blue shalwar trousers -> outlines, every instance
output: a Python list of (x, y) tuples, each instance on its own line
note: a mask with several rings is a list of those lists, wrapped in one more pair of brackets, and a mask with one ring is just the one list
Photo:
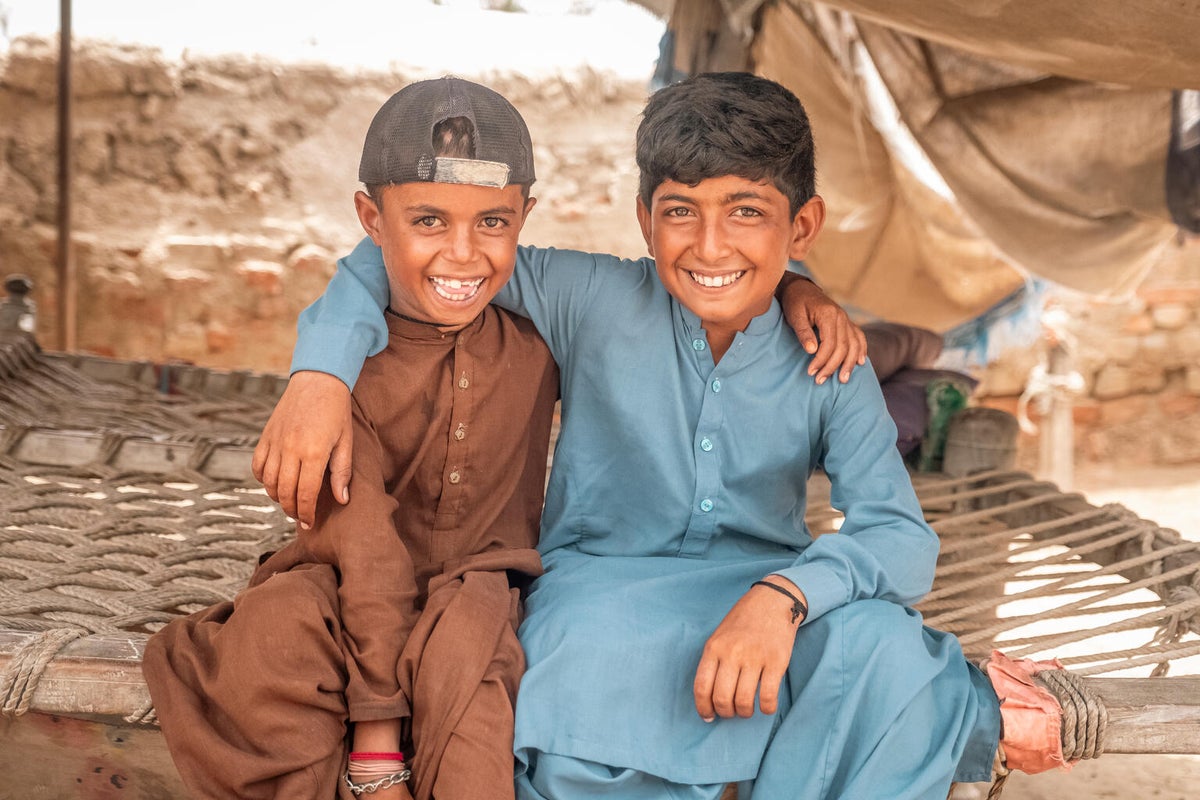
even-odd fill
[[(738, 782), (740, 800), (817, 800), (821, 798), (945, 800), (951, 781), (988, 781), (999, 734), (999, 705), (986, 677), (966, 661), (954, 636), (923, 627), (919, 613), (887, 601), (863, 600), (845, 605), (801, 627), (781, 694), (781, 703), (764, 746), (760, 745), (758, 772), (751, 777), (731, 773), (727, 781), (693, 784), (669, 780), (625, 765), (595, 763), (576, 753), (543, 752), (530, 748), (518, 749), (517, 796), (523, 800), (561, 800), (602, 797), (705, 800), (719, 797), (727, 782)], [(670, 741), (646, 741), (646, 749), (673, 748)], [(680, 680), (690, 687), (695, 663), (691, 663)], [(718, 719), (708, 725), (736, 725), (739, 721)], [(619, 696), (621, 679), (616, 675), (611, 685)], [(557, 711), (569, 716), (569, 706)]]

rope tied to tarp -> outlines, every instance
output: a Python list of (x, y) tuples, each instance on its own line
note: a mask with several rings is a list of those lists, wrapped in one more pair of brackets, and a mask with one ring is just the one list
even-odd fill
[(87, 634), (86, 630), (75, 628), (58, 628), (46, 631), (22, 646), (15, 652), (0, 681), (0, 713), (7, 717), (19, 717), (27, 712), (46, 667), (64, 647)]

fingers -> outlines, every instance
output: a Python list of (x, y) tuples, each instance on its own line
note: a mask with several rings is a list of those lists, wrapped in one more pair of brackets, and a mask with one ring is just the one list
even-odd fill
[(270, 451), (270, 445), (264, 438), (260, 438), (253, 452), (251, 465), (253, 477), (261, 483), (263, 479), (265, 465)]
[[(725, 718), (733, 717), (737, 712), (735, 700), (738, 690), (741, 671), (735, 664), (721, 663), (718, 667), (713, 686), (712, 701), (713, 706), (718, 716)], [(751, 713), (753, 709), (753, 688), (750, 696)]]
[(713, 704), (712, 698), (718, 665), (717, 659), (713, 658), (706, 652), (701, 659), (694, 682), (694, 701), (699, 715), (706, 722), (712, 722), (716, 716), (716, 711)]
[(774, 714), (778, 709), (779, 692), (785, 671), (773, 669), (768, 666), (761, 674), (759, 693), (759, 707), (763, 714)]
[(823, 314), (817, 326), (822, 335), (817, 349), (809, 365), (808, 374), (814, 376), (818, 386), (836, 374), (840, 382), (847, 383), (854, 369), (866, 363), (867, 347), (865, 333), (842, 312), (831, 310)]
[[(761, 672), (756, 669), (743, 669), (739, 671), (733, 693), (731, 710), (740, 717), (747, 718), (753, 715), (755, 708), (755, 699), (758, 692)], [(721, 704), (716, 703), (719, 712)], [(732, 716), (727, 713), (721, 716)]]
[(331, 488), (335, 499), (344, 505), (349, 502), (349, 485), (352, 473), (352, 428), (348, 427), (345, 433), (335, 446), (329, 461)]
[[(755, 699), (759, 690), (760, 670), (748, 666), (742, 667), (730, 662), (721, 663), (711, 658), (703, 658), (694, 683), (694, 698), (698, 713), (705, 722), (712, 722), (716, 717), (729, 718), (736, 716), (747, 718), (753, 715), (755, 708)], [(775, 682), (771, 701), (773, 705), (777, 703), (780, 676)]]
[(261, 475), (256, 474), (270, 498), (278, 502), (278, 475), (280, 458), (278, 450), (269, 447), (262, 463)]
[[(296, 508), (295, 518), (299, 520), (302, 529), (308, 529), (314, 524), (317, 501), (325, 475), (325, 463), (322, 459), (312, 458), (299, 461), (297, 478), (294, 486), (295, 490), (294, 500)], [(285, 485), (291, 486), (291, 482), (285, 481)]]
[[(293, 519), (300, 520), (296, 499), (297, 495), (297, 487), (303, 462), (297, 459), (288, 457), (281, 459), (278, 474), (278, 495), (277, 500), (286, 514)], [(301, 520), (301, 527), (306, 528), (307, 524)]]
[(816, 383), (821, 385), (839, 370), (845, 362), (849, 347), (845, 337), (834, 335), (824, 337), (809, 369), (810, 373), (815, 375)]
[[(794, 331), (806, 353), (813, 354), (817, 352), (819, 347), (819, 341), (815, 331), (811, 326), (800, 324), (794, 325)], [(809, 375), (813, 374), (811, 368)]]
[(848, 329), (847, 333), (848, 351), (843, 361), (839, 379), (843, 383), (848, 382), (855, 367), (864, 365), (866, 361), (866, 353), (867, 347), (865, 335), (858, 326), (847, 320), (846, 322)]

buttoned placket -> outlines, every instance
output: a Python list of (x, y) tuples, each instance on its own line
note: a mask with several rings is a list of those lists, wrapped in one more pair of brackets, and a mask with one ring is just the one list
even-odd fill
[(723, 511), (721, 507), (722, 495), (720, 436), (724, 415), (724, 392), (739, 361), (744, 343), (740, 334), (718, 364), (714, 364), (702, 329), (691, 333), (691, 346), (697, 369), (697, 377), (704, 384), (700, 402), (700, 410), (693, 442), (693, 454), (695, 465), (695, 482), (690, 519), (678, 552), (681, 557), (702, 557), (706, 552)]
[(474, 367), (473, 360), (467, 348), (470, 333), (465, 330), (455, 334), (455, 343), (451, 360), (450, 429), (448, 433), (446, 459), (443, 471), (442, 490), (435, 519), (435, 530), (446, 531), (457, 527), (465, 493), (470, 477), (468, 471), (470, 438), (468, 434), (478, 389), (474, 385)]

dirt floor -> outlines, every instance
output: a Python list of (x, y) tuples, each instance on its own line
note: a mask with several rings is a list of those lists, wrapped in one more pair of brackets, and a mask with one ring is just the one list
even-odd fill
[[(1085, 798), (1089, 800), (1193, 800), (1200, 795), (1200, 756), (1155, 756), (1110, 754), (1093, 761), (1083, 762), (1068, 773), (1054, 772), (1031, 776), (1017, 774), (1010, 778), (1003, 795), (1004, 800), (1063, 800), (1067, 798)], [(1074, 490), (1084, 494), (1093, 504), (1119, 503), (1145, 518), (1177, 530), (1187, 539), (1200, 541), (1200, 465), (1181, 467), (1140, 467), (1135, 469), (1109, 465), (1085, 465), (1077, 469)], [(1187, 664), (1170, 674), (1200, 674), (1200, 669)]]

